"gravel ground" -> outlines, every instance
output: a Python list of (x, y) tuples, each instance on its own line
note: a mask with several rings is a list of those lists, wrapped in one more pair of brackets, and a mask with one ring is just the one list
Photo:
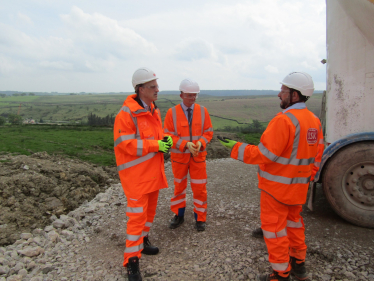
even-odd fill
[[(142, 256), (140, 263), (143, 280), (254, 280), (257, 273), (269, 272), (270, 268), (267, 258), (267, 250), (263, 240), (251, 237), (251, 231), (260, 225), (259, 214), (259, 200), (260, 192), (257, 187), (257, 166), (246, 165), (231, 159), (217, 159), (207, 161), (208, 179), (208, 211), (206, 232), (197, 232), (194, 228), (192, 194), (190, 188), (187, 189), (187, 205), (184, 225), (172, 231), (166, 226), (173, 215), (169, 208), (169, 201), (173, 192), (172, 173), (169, 161), (165, 167), (170, 187), (160, 192), (158, 208), (154, 223), (149, 236), (152, 243), (160, 248), (160, 253), (155, 256)], [(24, 233), (14, 244), (0, 248), (0, 281), (29, 280), (33, 281), (52, 280), (127, 280), (125, 271), (121, 265), (125, 248), (126, 224), (127, 219), (125, 215), (126, 201), (121, 186), (117, 184), (108, 187), (106, 192), (98, 194), (93, 200), (84, 204), (67, 215), (55, 216), (51, 217), (51, 224), (42, 229), (36, 229), (31, 233)], [(319, 190), (317, 197), (315, 212), (303, 211), (308, 249), (306, 265), (310, 273), (310, 280), (374, 280), (374, 264), (371, 257), (374, 246), (374, 230), (357, 227), (342, 220), (333, 212)]]

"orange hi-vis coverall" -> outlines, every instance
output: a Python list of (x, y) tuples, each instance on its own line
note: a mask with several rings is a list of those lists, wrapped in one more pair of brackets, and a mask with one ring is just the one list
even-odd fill
[[(174, 196), (171, 200), (171, 209), (177, 216), (184, 216), (186, 204), (187, 173), (190, 173), (191, 188), (193, 192), (194, 210), (196, 221), (206, 221), (207, 203), (207, 193), (206, 186), (207, 182), (206, 163), (206, 156), (207, 154), (206, 147), (213, 136), (213, 129), (208, 111), (205, 107), (195, 104), (192, 116), (192, 120), (189, 123), (181, 104), (169, 109), (164, 120), (164, 131), (165, 135), (170, 135), (173, 139), (173, 145), (171, 151), (172, 166), (174, 177)], [(201, 143), (201, 147), (197, 156), (193, 156), (186, 146), (187, 142), (193, 142), (195, 145), (199, 140)]]
[(143, 239), (148, 233), (153, 222), (156, 211), (159, 189), (168, 187), (164, 169), (164, 158), (163, 154), (158, 152), (159, 148), (158, 141), (163, 138), (163, 132), (160, 111), (152, 104), (149, 112), (138, 103), (142, 103), (136, 94), (127, 97), (122, 107), (116, 117), (114, 127), (114, 148), (118, 170), (122, 186), (127, 199), (127, 205), (126, 214), (129, 218), (127, 224), (126, 248), (124, 254), (124, 261), (123, 265), (126, 266), (130, 257), (138, 256), (140, 259), (143, 246)]
[(259, 182), (259, 187), (262, 191), (261, 196), (261, 226), (269, 254), (269, 261), (275, 271), (287, 273), (290, 269), (289, 261), (290, 256), (303, 261), (305, 260), (307, 247), (305, 243), (304, 223), (300, 213), (305, 202), (309, 185), (318, 170), (324, 148), (323, 137), (320, 120), (306, 108), (305, 103), (296, 103), (282, 112), (272, 119), (262, 136), (258, 146), (250, 145), (243, 143), (236, 143), (231, 152), (231, 157), (249, 164), (259, 164), (258, 178)]

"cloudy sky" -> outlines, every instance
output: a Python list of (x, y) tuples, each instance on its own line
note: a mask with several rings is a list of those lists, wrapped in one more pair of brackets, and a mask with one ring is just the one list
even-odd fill
[(229, 0), (191, 0), (187, 1), (165, 0), (108, 0), (104, 1), (84, 0), (0, 0), (0, 90), (58, 92), (132, 92), (131, 76), (136, 69), (143, 66), (151, 68), (159, 77), (158, 82), (161, 90), (177, 90), (183, 78), (194, 78), (204, 90), (243, 89), (280, 89), (279, 83), (290, 71), (305, 71), (312, 75), (317, 90), (325, 90), (326, 68), (320, 61), (326, 57), (325, 0)]

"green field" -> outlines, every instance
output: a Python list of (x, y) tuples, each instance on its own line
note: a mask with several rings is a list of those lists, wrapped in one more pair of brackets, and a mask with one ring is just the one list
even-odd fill
[[(77, 124), (85, 124), (90, 113), (103, 117), (117, 113), (121, 107), (126, 96), (116, 95), (70, 95), (68, 96), (24, 96), (0, 98), (0, 115), (5, 116), (19, 113), (25, 118), (31, 118), (38, 122), (41, 118), (49, 124), (28, 125), (8, 125), (0, 127), (0, 154), (7, 153), (16, 153), (28, 155), (37, 152), (45, 151), (50, 154), (57, 154), (74, 157), (100, 165), (109, 166), (115, 166), (115, 160), (113, 146), (113, 138), (112, 127), (91, 127)], [(278, 96), (259, 96), (225, 97), (205, 96), (201, 95), (196, 101), (207, 108), (211, 116), (214, 131), (227, 131), (239, 133), (241, 128), (248, 126), (254, 120), (258, 120), (265, 128), (268, 123), (280, 109)], [(168, 109), (182, 101), (178, 95), (160, 95), (156, 102), (164, 118)], [(318, 116), (322, 95), (316, 94), (306, 104)], [(253, 133), (240, 136), (248, 143), (258, 144), (261, 133)], [(64, 125), (50, 124), (63, 121), (71, 125)], [(229, 120), (224, 118), (234, 119)]]
[[(37, 123), (41, 119), (45, 122), (52, 123), (59, 122), (79, 124), (86, 124), (88, 114), (93, 113), (100, 117), (104, 117), (112, 114), (116, 115), (125, 100), (126, 96), (120, 95), (76, 95), (54, 96), (24, 96), (0, 98), (0, 115), (5, 116), (19, 113), (24, 119), (34, 119)], [(212, 118), (213, 126), (215, 130), (221, 130), (227, 126), (234, 127), (242, 127), (241, 123), (250, 123), (254, 120), (258, 120), (265, 125), (273, 118), (275, 114), (281, 111), (279, 104), (279, 98), (276, 96), (251, 96), (229, 97), (220, 97), (204, 95), (200, 95), (197, 102), (207, 108)], [(156, 103), (160, 109), (163, 118), (170, 107), (181, 102), (179, 95), (172, 95), (160, 94)], [(322, 94), (315, 94), (307, 103), (308, 108), (318, 116), (322, 98)], [(228, 120), (223, 118), (233, 119), (237, 121)]]
[(49, 154), (64, 155), (70, 157), (74, 157), (97, 164), (107, 166), (111, 166), (115, 165), (115, 160), (113, 148), (113, 137), (112, 128), (79, 126), (39, 125), (29, 125), (15, 126), (4, 126), (0, 127), (0, 154), (9, 153), (14, 153), (28, 155), (37, 152), (45, 151)]

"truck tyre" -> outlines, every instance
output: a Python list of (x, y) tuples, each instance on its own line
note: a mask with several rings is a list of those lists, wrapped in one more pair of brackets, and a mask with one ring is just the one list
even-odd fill
[(347, 221), (362, 227), (374, 228), (374, 142), (359, 142), (343, 148), (334, 154), (327, 164), (324, 172), (322, 181), (325, 194), (328, 201), (336, 213)]

